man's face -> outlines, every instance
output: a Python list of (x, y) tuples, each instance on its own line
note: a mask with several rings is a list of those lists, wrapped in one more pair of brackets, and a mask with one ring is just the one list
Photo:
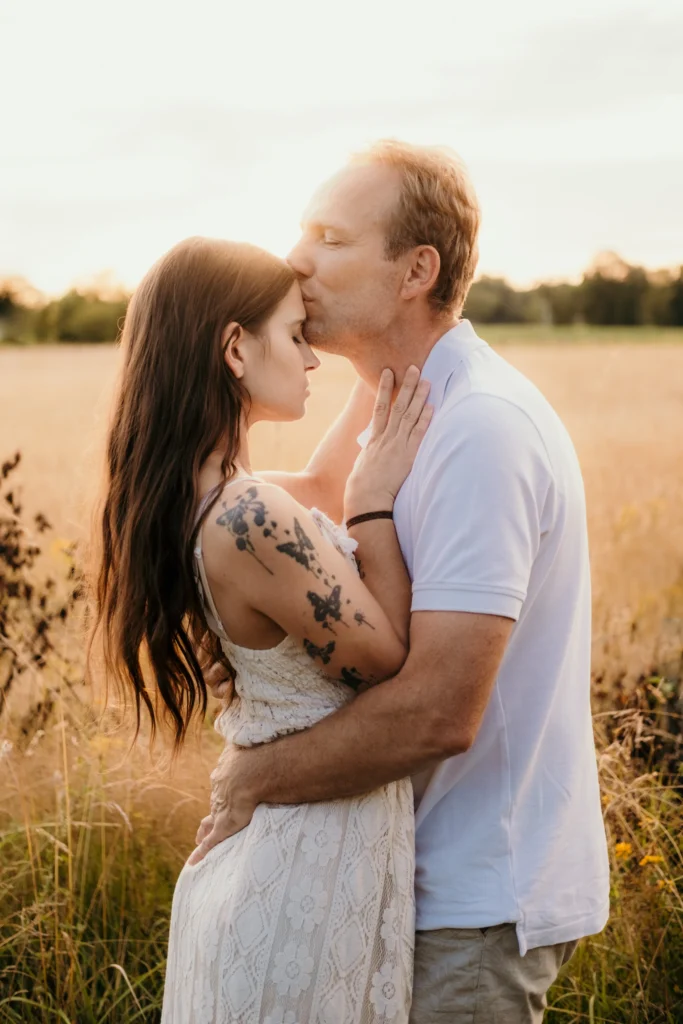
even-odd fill
[(388, 330), (397, 311), (399, 290), (404, 270), (402, 260), (390, 261), (385, 256), (386, 225), (399, 197), (398, 175), (391, 169), (378, 166), (358, 166), (345, 169), (317, 192), (306, 212), (302, 225), (302, 237), (288, 256), (288, 261), (299, 277), (307, 315), (304, 334), (309, 344), (331, 352), (352, 356), (359, 341), (379, 335)]

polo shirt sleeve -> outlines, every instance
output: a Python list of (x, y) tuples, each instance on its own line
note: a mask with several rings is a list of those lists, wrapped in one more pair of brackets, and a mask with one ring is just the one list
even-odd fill
[(553, 480), (547, 453), (537, 428), (525, 412), (508, 400), (475, 392), (441, 413), (424, 460), (416, 505), (412, 611), (438, 610), (493, 614), (518, 620), (527, 591), (532, 565), (540, 545), (543, 510)]

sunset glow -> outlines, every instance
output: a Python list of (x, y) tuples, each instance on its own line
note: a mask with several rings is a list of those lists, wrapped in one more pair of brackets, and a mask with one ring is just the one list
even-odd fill
[(196, 2), (191, 5), (127, 0), (106, 7), (81, 0), (8, 0), (0, 14), (0, 89), (11, 101), (5, 113), (0, 161), (0, 275), (21, 274), (47, 292), (60, 292), (73, 281), (107, 269), (132, 286), (158, 255), (180, 238), (196, 233), (250, 240), (283, 255), (295, 241), (300, 213), (316, 184), (343, 163), (349, 151), (383, 135), (451, 145), (472, 171), (484, 211), (480, 272), (505, 275), (516, 283), (579, 275), (598, 250), (613, 249), (629, 260), (651, 266), (675, 265), (683, 260), (683, 204), (679, 203), (683, 164), (683, 91), (680, 55), (683, 50), (683, 13), (674, 0), (625, 7), (619, 0), (579, 0), (568, 8), (531, 0), (512, 5), (435, 0), (417, 7), (402, 2), (352, 0), (337, 6), (304, 0), (288, 5)]

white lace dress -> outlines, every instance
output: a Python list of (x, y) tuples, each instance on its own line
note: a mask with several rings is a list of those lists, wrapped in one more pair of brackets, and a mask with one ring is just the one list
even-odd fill
[[(306, 805), (259, 805), (249, 826), (211, 850), (197, 866), (184, 865), (178, 879), (173, 900), (162, 1024), (407, 1024), (412, 990), (414, 927), (414, 834), (412, 786), (404, 779), (357, 798)], [(197, 564), (209, 621), (237, 673), (234, 702), (216, 719), (216, 729), (230, 742), (249, 747), (311, 726), (355, 697), (350, 687), (326, 678), (298, 643), (288, 636), (274, 649), (259, 651), (238, 647), (225, 634), (210, 594), (198, 547)], [(320, 530), (353, 561), (354, 542), (319, 511), (313, 513)]]

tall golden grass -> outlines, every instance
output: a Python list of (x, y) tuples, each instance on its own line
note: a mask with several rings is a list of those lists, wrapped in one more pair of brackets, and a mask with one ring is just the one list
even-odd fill
[[(21, 448), (24, 464), (6, 478), (4, 490), (22, 494), (22, 542), (44, 548), (35, 565), (3, 576), (0, 605), (11, 606), (10, 623), (0, 635), (0, 687), (4, 687), (12, 648), (23, 666), (6, 691), (0, 732), (0, 1021), (123, 1022), (159, 1020), (168, 918), (173, 885), (207, 801), (208, 775), (219, 748), (209, 723), (199, 729), (170, 776), (163, 754), (152, 764), (143, 743), (132, 749), (113, 709), (104, 715), (100, 695), (83, 687), (79, 604), (62, 619), (59, 613), (77, 583), (71, 542), (84, 536), (87, 504), (98, 482), (98, 453), (117, 356), (113, 348), (55, 348), (0, 350), (0, 458)], [(680, 472), (683, 429), (683, 347), (652, 342), (646, 345), (526, 346), (506, 343), (503, 354), (538, 383), (566, 421), (578, 447), (586, 481), (594, 583), (593, 691), (603, 804), (612, 862), (612, 918), (604, 934), (584, 942), (551, 994), (550, 1023), (589, 1021), (619, 1024), (672, 1024), (683, 1019), (683, 845), (679, 779), (683, 605), (683, 479)], [(254, 437), (254, 466), (296, 469), (302, 465), (349, 392), (353, 374), (344, 363), (326, 358), (316, 380), (307, 417), (298, 424), (258, 427)], [(6, 586), (20, 577), (30, 583), (38, 611), (48, 575), (56, 581), (46, 589), (44, 612), (51, 614), (48, 647), (37, 661), (26, 601)], [(55, 528), (41, 532), (31, 518), (43, 509)], [(4, 502), (0, 516), (13, 514)]]

